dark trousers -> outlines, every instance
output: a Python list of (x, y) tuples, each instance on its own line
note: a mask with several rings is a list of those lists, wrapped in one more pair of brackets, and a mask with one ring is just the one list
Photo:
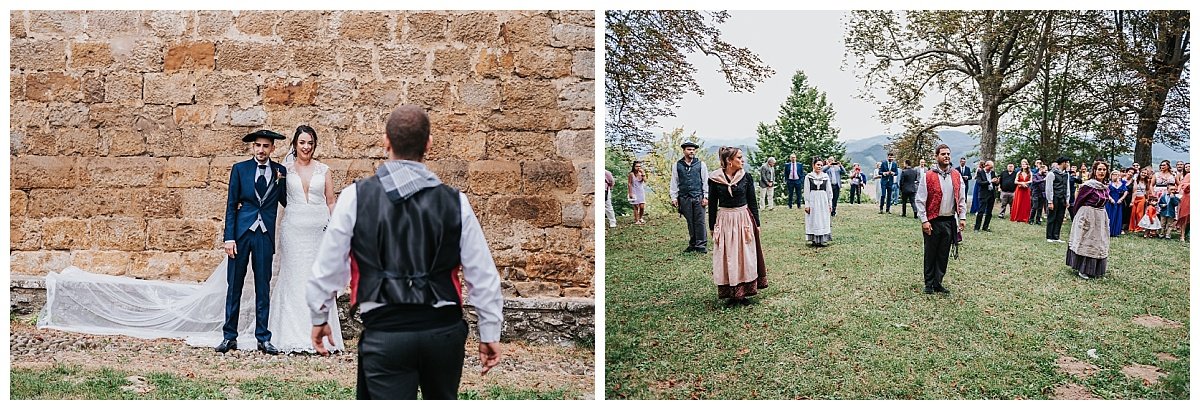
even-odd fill
[(465, 356), (464, 349), (469, 327), (464, 321), (446, 327), (415, 331), (387, 331), (364, 329), (359, 345), (359, 365), (357, 385), (357, 399), (392, 400), (413, 400), (417, 398), (418, 386), (424, 399), (445, 400), (456, 400)]
[(995, 198), (994, 191), (982, 190), (978, 191), (980, 204), (976, 214), (976, 220), (974, 225), (974, 229), (977, 230), (981, 229), (981, 221), (982, 223), (982, 229), (989, 229)]
[(836, 215), (840, 194), (840, 185), (834, 184), (832, 187), (833, 194), (831, 216), (835, 216)]
[(882, 190), (882, 194), (880, 200), (880, 211), (884, 211), (886, 206), (887, 212), (889, 212), (892, 204), (890, 199), (894, 193), (894, 185), (890, 183), (884, 183)]
[(855, 185), (851, 184), (849, 202), (853, 204), (861, 204), (862, 185)]
[(1054, 209), (1049, 211), (1046, 226), (1046, 238), (1056, 240), (1060, 239), (1061, 230), (1067, 208), (1066, 198), (1055, 198), (1053, 202)]
[(267, 328), (269, 316), (269, 293), (272, 270), (271, 266), (274, 252), (273, 234), (245, 231), (236, 241), (236, 253), (232, 261), (228, 266), (228, 285), (225, 315), (225, 323), (222, 329), (226, 340), (236, 340), (238, 333), (240, 305), (242, 292), (247, 271), (247, 263), (253, 263), (256, 318), (255, 336), (258, 342), (270, 341), (271, 333)]
[(706, 220), (706, 214), (705, 209), (702, 205), (703, 198), (699, 196), (693, 197), (680, 195), (678, 198), (680, 212), (686, 221), (689, 234), (689, 242), (688, 249), (693, 249), (706, 250), (707, 239)]
[(946, 273), (951, 245), (957, 229), (955, 217), (949, 216), (945, 217), (938, 217), (930, 220), (932, 231), (931, 235), (923, 235), (924, 243), (924, 288), (929, 289), (935, 289), (941, 287), (943, 278)]
[(1037, 194), (1031, 196), (1031, 206), (1029, 222), (1031, 224), (1039, 224), (1042, 222), (1043, 210), (1045, 207), (1045, 197), (1042, 195), (1035, 195)]
[(907, 192), (901, 191), (901, 198), (902, 216), (907, 216), (906, 211), (909, 206), (914, 210), (914, 218), (916, 217), (915, 198), (915, 192)]
[(795, 203), (797, 207), (800, 207), (802, 203), (803, 197), (802, 183), (803, 179), (791, 180), (793, 179), (787, 179), (785, 188), (787, 195), (787, 203), (789, 208), (792, 208), (793, 198), (795, 198)]

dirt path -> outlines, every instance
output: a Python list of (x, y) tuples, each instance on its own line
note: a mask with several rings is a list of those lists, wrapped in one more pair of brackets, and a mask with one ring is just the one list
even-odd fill
[[(178, 340), (166, 339), (147, 340), (121, 336), (100, 336), (49, 330), (40, 330), (24, 321), (10, 320), (10, 355), (12, 368), (47, 368), (61, 364), (80, 366), (86, 369), (108, 368), (135, 373), (161, 372), (206, 379), (220, 378), (238, 380), (267, 376), (284, 381), (333, 380), (345, 386), (355, 385), (356, 359), (354, 342), (347, 341), (348, 353), (327, 357), (300, 355), (269, 356), (253, 351), (238, 351), (223, 355), (215, 353), (212, 349), (190, 347)], [(563, 389), (580, 398), (592, 398), (594, 394), (594, 353), (590, 350), (506, 342), (503, 361), (486, 376), (478, 375), (477, 343), (469, 340), (466, 350), (467, 357), (461, 390), (477, 390), (499, 385), (511, 389), (546, 391)]]

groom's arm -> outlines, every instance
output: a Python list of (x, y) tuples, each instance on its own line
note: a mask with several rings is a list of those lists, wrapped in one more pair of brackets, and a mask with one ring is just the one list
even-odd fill
[(235, 230), (237, 199), (237, 193), (240, 192), (240, 187), (236, 162), (231, 168), (228, 189), (227, 205), (225, 217), (225, 224), (223, 237), (223, 241), (227, 243), (235, 241)]
[(465, 194), (460, 193), (461, 217), (460, 257), (463, 268), (463, 275), (469, 287), (468, 292), (469, 301), (477, 310), (479, 338), (481, 343), (499, 342), (503, 318), (502, 312), (503, 298), (500, 289), (500, 278), (479, 222), (472, 209)]
[(314, 326), (319, 326), (327, 322), (330, 309), (334, 307), (336, 302), (336, 292), (346, 287), (350, 280), (350, 269), (349, 260), (351, 241), (356, 220), (356, 185), (352, 184), (343, 190), (336, 204), (318, 250), (311, 277), (306, 288), (307, 301)]

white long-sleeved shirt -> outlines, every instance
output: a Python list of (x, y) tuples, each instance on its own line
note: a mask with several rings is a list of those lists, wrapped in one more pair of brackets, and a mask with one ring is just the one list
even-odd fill
[[(956, 200), (950, 201), (945, 200), (947, 195), (953, 195), (953, 181), (951, 178), (952, 175), (949, 170), (943, 174), (938, 172), (941, 190), (943, 198), (940, 204), (939, 215), (934, 215), (932, 218), (926, 214), (926, 204), (928, 200), (929, 190), (927, 184), (927, 174), (922, 174), (918, 179), (918, 187), (916, 195), (914, 199), (915, 211), (919, 220), (923, 223), (940, 216), (954, 216), (959, 220), (966, 220), (966, 202), (965, 189), (960, 189)], [(938, 171), (935, 167), (934, 172)]]
[[(312, 276), (307, 284), (307, 299), (314, 326), (326, 323), (329, 310), (336, 302), (336, 292), (349, 284), (351, 272), (349, 258), (356, 219), (357, 185), (351, 184), (339, 196), (317, 254)], [(479, 222), (474, 213), (465, 194), (460, 193), (461, 220), (460, 256), (464, 278), (467, 283), (469, 302), (476, 307), (480, 342), (499, 342), (503, 318), (502, 314), (503, 298), (500, 289), (500, 279)], [(378, 303), (364, 302), (359, 305), (362, 312), (366, 312), (383, 305)], [(450, 303), (442, 302), (434, 307), (446, 306)]]
[[(679, 179), (677, 163), (671, 163), (671, 178), (669, 188), (669, 192), (671, 200), (677, 200), (679, 191), (678, 179)], [(707, 200), (709, 191), (708, 185), (706, 180), (708, 176), (708, 170), (706, 164), (698, 158), (693, 158), (692, 163), (699, 162), (701, 172), (700, 176), (702, 189), (702, 198)]]

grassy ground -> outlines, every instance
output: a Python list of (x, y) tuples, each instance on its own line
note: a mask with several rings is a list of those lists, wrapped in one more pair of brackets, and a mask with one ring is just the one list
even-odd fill
[[(1093, 281), (1079, 280), (1064, 264), (1066, 245), (1045, 243), (1044, 228), (994, 219), (991, 233), (965, 233), (959, 260), (951, 259), (944, 285), (953, 292), (950, 296), (922, 294), (920, 226), (912, 219), (876, 213), (875, 205), (841, 205), (834, 221), (833, 246), (813, 249), (803, 242), (803, 212), (782, 207), (764, 212), (763, 237), (770, 287), (762, 291), (751, 306), (727, 308), (718, 300), (711, 278), (711, 255), (680, 254), (686, 243), (686, 225), (674, 215), (651, 215), (646, 226), (633, 226), (627, 217), (606, 234), (606, 398), (679, 399), (820, 398), (865, 399), (1050, 398), (1056, 387), (1075, 382), (1100, 399), (1185, 399), (1189, 397), (1189, 318), (1188, 247), (1180, 242), (1124, 237), (1113, 240), (1107, 278)], [(1119, 370), (1134, 363), (1158, 366), (1169, 375), (1153, 385), (1124, 376)], [(1067, 355), (1099, 367), (1089, 378), (1067, 375), (1054, 364)], [(1183, 324), (1177, 328), (1147, 328), (1131, 322), (1136, 315), (1156, 315)], [(1179, 361), (1161, 360), (1157, 353), (1173, 354)], [(1061, 237), (1069, 238), (1069, 219)], [(1086, 355), (1093, 348), (1098, 358)]]

